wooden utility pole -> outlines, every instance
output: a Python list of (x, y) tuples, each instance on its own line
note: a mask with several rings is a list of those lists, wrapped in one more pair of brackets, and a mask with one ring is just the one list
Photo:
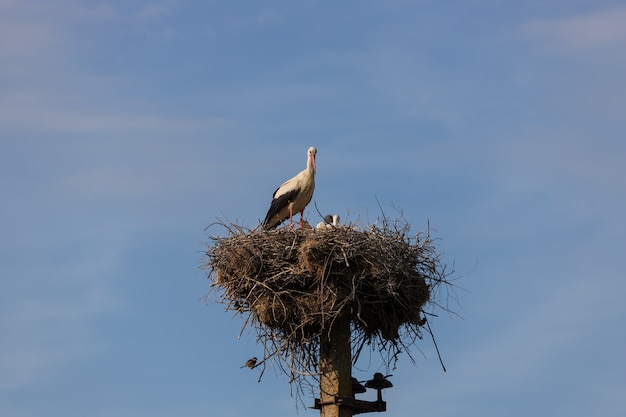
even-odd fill
[(345, 312), (340, 316), (336, 318), (330, 329), (325, 329), (321, 336), (320, 355), (320, 399), (319, 404), (321, 406), (320, 417), (349, 417), (353, 416), (351, 407), (339, 405), (343, 399), (352, 397), (351, 361), (350, 330), (350, 314)]

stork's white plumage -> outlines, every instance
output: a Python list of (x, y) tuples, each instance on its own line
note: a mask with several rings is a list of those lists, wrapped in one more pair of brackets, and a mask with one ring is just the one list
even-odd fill
[(320, 222), (316, 225), (316, 229), (334, 229), (340, 226), (340, 217), (338, 214), (330, 215), (331, 214), (324, 216), (324, 221)]
[(325, 216), (324, 215), (323, 221), (318, 223), (316, 226), (316, 229), (325, 229), (329, 227), (332, 224), (333, 220), (333, 216), (329, 214)]
[(290, 223), (290, 227), (293, 223), (293, 214), (300, 212), (300, 228), (302, 228), (303, 216), (304, 209), (308, 205), (312, 198), (315, 186), (314, 178), (316, 171), (315, 159), (317, 151), (315, 147), (309, 147), (307, 154), (307, 168), (285, 182), (274, 192), (272, 201), (263, 224), (263, 228), (267, 230), (272, 229), (276, 227), (289, 217)]

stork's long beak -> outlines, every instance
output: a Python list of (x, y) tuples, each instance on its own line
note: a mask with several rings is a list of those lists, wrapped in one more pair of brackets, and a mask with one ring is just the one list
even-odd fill
[(314, 173), (316, 173), (316, 167), (315, 156), (313, 153), (310, 158), (311, 158), (311, 161), (313, 168)]

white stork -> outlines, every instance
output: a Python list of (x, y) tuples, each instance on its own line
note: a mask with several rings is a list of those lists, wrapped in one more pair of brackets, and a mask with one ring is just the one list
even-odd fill
[(303, 211), (312, 198), (315, 186), (314, 178), (316, 171), (315, 159), (317, 151), (315, 147), (309, 147), (307, 154), (307, 168), (285, 182), (274, 192), (272, 201), (263, 224), (265, 230), (273, 229), (289, 217), (291, 227), (293, 223), (293, 214), (300, 212), (300, 228), (302, 228), (303, 216)]
[(332, 224), (333, 220), (333, 216), (329, 214), (325, 216), (324, 215), (323, 221), (318, 223), (316, 226), (316, 229), (325, 229), (329, 227)]
[(332, 215), (328, 214), (329, 215), (324, 216), (323, 221), (318, 223), (316, 226), (316, 229), (332, 229), (336, 228), (340, 226), (340, 216), (337, 214)]

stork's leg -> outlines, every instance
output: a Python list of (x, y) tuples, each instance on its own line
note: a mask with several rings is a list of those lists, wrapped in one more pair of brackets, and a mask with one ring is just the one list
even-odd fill
[(293, 211), (291, 207), (290, 208), (290, 228), (292, 227), (292, 223)]

